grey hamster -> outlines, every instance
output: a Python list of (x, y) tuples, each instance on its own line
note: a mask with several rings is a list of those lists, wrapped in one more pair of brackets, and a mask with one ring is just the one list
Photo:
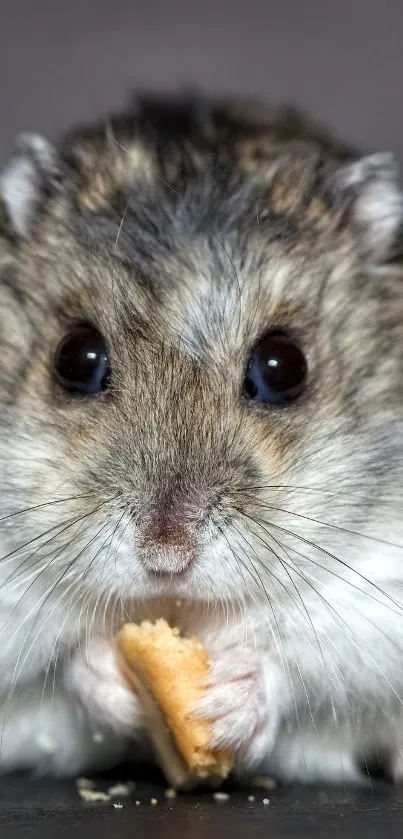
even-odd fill
[(403, 272), (398, 249), (403, 207), (396, 166), (389, 153), (361, 156), (296, 115), (227, 103), (143, 98), (126, 113), (72, 132), (54, 146), (36, 135), (23, 135), (1, 176), (0, 315), (0, 618), (1, 770), (30, 767), (49, 773), (70, 774), (107, 766), (147, 750), (140, 708), (120, 677), (113, 650), (114, 631), (125, 621), (164, 617), (203, 639), (212, 662), (210, 683), (198, 712), (214, 720), (214, 739), (233, 748), (239, 773), (264, 769), (285, 780), (365, 782), (365, 764), (380, 750), (395, 781), (402, 777), (403, 712)]

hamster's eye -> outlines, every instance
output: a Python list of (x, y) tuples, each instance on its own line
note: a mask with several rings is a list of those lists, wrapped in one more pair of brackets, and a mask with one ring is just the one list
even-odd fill
[(282, 332), (272, 332), (266, 334), (254, 348), (251, 355), (246, 372), (243, 388), (243, 395), (248, 399), (267, 404), (280, 405), (285, 405), (299, 396), (305, 385), (307, 374), (307, 362), (301, 349), (292, 339)]
[(106, 390), (108, 385), (110, 370), (107, 346), (100, 332), (92, 326), (76, 326), (71, 332), (64, 337), (57, 349), (54, 364), (56, 376), (59, 383), (65, 390), (78, 395), (94, 395)]

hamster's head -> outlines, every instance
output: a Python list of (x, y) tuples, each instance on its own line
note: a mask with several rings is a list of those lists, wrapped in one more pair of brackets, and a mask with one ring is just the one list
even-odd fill
[(1, 178), (2, 218), (0, 297), (0, 387), (1, 575), (9, 586), (26, 585), (73, 591), (78, 600), (93, 597), (101, 604), (180, 594), (199, 600), (289, 602), (296, 585), (311, 578), (329, 584), (345, 567), (376, 553), (382, 573), (394, 575), (383, 540), (399, 533), (402, 489), (403, 367), (403, 281), (396, 250), (403, 209), (394, 163), (388, 154), (346, 160), (324, 141), (289, 132), (285, 123), (214, 107), (203, 110), (146, 103), (130, 114), (73, 134), (54, 148), (38, 137), (23, 136)]

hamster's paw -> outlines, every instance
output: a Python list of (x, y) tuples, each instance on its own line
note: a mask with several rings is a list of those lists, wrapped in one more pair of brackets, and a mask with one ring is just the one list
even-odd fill
[(274, 698), (275, 685), (271, 686), (270, 677), (263, 671), (254, 651), (240, 648), (234, 645), (211, 657), (211, 666), (207, 690), (195, 709), (196, 715), (213, 721), (213, 745), (217, 747), (228, 747), (236, 755), (239, 765), (248, 768), (256, 767), (270, 753), (277, 730), (278, 720)]
[(77, 713), (77, 704), (66, 689), (65, 684), (56, 680), (54, 684), (44, 685), (41, 677), (36, 681), (29, 683), (13, 697), (1, 697), (0, 702), (0, 727), (2, 734), (0, 754), (0, 773), (32, 768), (38, 775), (74, 776), (91, 771), (108, 770), (126, 758), (129, 739), (105, 728), (100, 737), (99, 726), (95, 728), (87, 714)]
[(111, 729), (118, 734), (134, 735), (136, 729), (142, 728), (141, 708), (136, 697), (126, 684), (120, 672), (113, 647), (106, 639), (94, 638), (86, 643), (85, 647), (76, 651), (69, 663), (66, 676), (68, 689), (76, 695), (90, 717), (101, 726)]

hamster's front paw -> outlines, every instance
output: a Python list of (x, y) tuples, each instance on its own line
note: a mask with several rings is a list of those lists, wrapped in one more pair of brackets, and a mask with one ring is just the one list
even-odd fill
[(213, 721), (213, 745), (219, 747), (227, 747), (234, 753), (239, 764), (247, 768), (257, 767), (270, 751), (276, 734), (278, 721), (275, 704), (271, 699), (270, 679), (263, 670), (254, 651), (234, 645), (223, 649), (223, 651), (210, 657), (211, 666), (207, 691), (194, 710), (197, 715)]
[(119, 669), (113, 645), (103, 638), (95, 638), (88, 641), (82, 648), (78, 649), (70, 660), (66, 676), (68, 689), (75, 694), (91, 718), (103, 727), (109, 728), (120, 734), (132, 735), (136, 729), (142, 727), (141, 710), (138, 700), (132, 691), (127, 686)]

